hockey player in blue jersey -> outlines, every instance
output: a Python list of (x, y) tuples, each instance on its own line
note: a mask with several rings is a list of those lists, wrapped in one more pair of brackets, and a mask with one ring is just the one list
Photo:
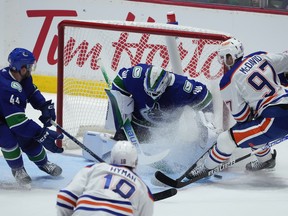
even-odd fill
[[(264, 144), (282, 137), (288, 133), (288, 90), (281, 84), (285, 83), (285, 78), (282, 74), (288, 71), (288, 53), (278, 53), (256, 52), (244, 57), (244, 51), (242, 43), (234, 37), (221, 44), (218, 54), (219, 60), (225, 64), (229, 70), (225, 73), (220, 82), (220, 88), (222, 97), (235, 120), (236, 124), (226, 131), (220, 134), (216, 143), (202, 164), (200, 164), (186, 177), (193, 178), (214, 168), (230, 158), (232, 153), (236, 147), (258, 149)], [(246, 170), (251, 171), (274, 168), (276, 164), (276, 151), (272, 152), (269, 148), (256, 154), (257, 160), (250, 162), (246, 165)]]
[[(12, 171), (12, 173), (18, 183), (24, 185), (30, 185), (31, 179), (24, 167), (22, 156), (22, 152), (26, 153), (29, 159), (37, 165), (39, 169), (53, 176), (57, 176), (61, 174), (62, 170), (59, 166), (49, 161), (47, 157), (46, 152), (43, 146), (50, 151), (56, 153), (60, 153), (64, 150), (55, 145), (55, 140), (63, 138), (63, 135), (48, 129), (47, 127), (51, 126), (50, 120), (56, 120), (54, 105), (51, 100), (46, 101), (44, 97), (34, 84), (30, 73), (36, 68), (36, 61), (34, 55), (28, 50), (21, 48), (16, 48), (8, 55), (9, 66), (1, 70), (0, 77), (0, 146), (4, 157)], [(44, 124), (43, 128), (34, 121), (26, 116), (25, 111), (27, 103), (30, 103), (34, 109), (40, 110), (42, 114), (39, 119)]]
[[(186, 76), (178, 75), (153, 65), (143, 64), (139, 64), (130, 68), (122, 68), (113, 81), (112, 87), (112, 91), (121, 92), (120, 96), (115, 96), (122, 102), (118, 102), (122, 114), (127, 116), (131, 115), (133, 128), (141, 141), (150, 139), (149, 128), (157, 126), (160, 123), (176, 120), (180, 116), (182, 108), (187, 105), (196, 111), (201, 110), (205, 112), (208, 111), (212, 111), (212, 97), (210, 92), (204, 84), (192, 79), (188, 79)], [(118, 130), (114, 137), (116, 140), (121, 139), (125, 139), (125, 135), (122, 130)]]

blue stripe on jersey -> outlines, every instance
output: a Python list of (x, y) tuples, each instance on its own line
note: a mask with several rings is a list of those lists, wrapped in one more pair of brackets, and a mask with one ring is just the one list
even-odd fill
[(235, 118), (239, 117), (239, 116), (243, 115), (244, 112), (246, 112), (248, 104), (246, 102), (246, 104), (242, 110), (238, 113), (232, 116)]
[(71, 192), (67, 190), (60, 190), (61, 193), (66, 193), (67, 194), (76, 200), (78, 199), (78, 196), (77, 196)]
[(221, 80), (219, 84), (220, 88), (220, 90), (222, 90), (228, 86), (231, 82), (233, 76), (237, 70), (237, 69), (243, 62), (244, 61), (239, 61), (231, 68), (233, 69), (228, 70), (224, 75)]
[(223, 152), (218, 149), (217, 145), (215, 145), (209, 155), (210, 159), (211, 159), (215, 162), (217, 163), (221, 163), (226, 160), (229, 159), (229, 158), (231, 155), (232, 154), (228, 154)]
[(115, 212), (111, 210), (109, 210), (105, 208), (97, 208), (81, 207), (77, 207), (75, 211), (79, 210), (92, 211), (102, 211), (110, 213), (111, 215), (122, 216), (126, 216), (131, 214), (122, 214), (118, 212)]
[(74, 210), (74, 207), (69, 206), (65, 204), (58, 202), (57, 201), (57, 205), (64, 208), (72, 210)]
[(251, 57), (255, 55), (267, 54), (267, 52), (263, 51), (256, 51), (258, 52), (254, 52), (244, 57), (246, 59)]
[[(278, 104), (277, 102), (283, 98), (286, 97), (288, 97), (288, 92), (287, 94), (280, 96), (282, 97), (277, 97), (277, 98), (264, 105), (262, 108), (263, 109), (267, 107), (273, 105), (271, 106), (276, 105)], [(259, 110), (260, 109), (262, 105), (263, 99), (261, 100), (257, 103), (256, 111), (257, 110)], [(267, 98), (263, 98), (265, 99)]]
[(230, 154), (225, 153), (221, 151), (220, 151), (217, 145), (215, 145), (214, 148), (217, 153), (222, 156), (226, 157), (230, 157), (232, 155)]

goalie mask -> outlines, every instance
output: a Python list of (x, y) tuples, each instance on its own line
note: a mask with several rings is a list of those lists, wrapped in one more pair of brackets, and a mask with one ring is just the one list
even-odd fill
[(129, 141), (119, 141), (117, 142), (116, 142), (111, 151), (111, 164), (121, 165), (129, 167), (134, 168), (137, 166), (138, 158), (138, 154), (136, 149), (134, 145)]
[[(244, 49), (242, 43), (238, 40), (234, 38), (230, 38), (222, 43), (218, 51), (218, 60), (222, 65), (223, 63), (227, 66), (230, 67), (234, 64), (236, 60), (243, 57), (244, 55)], [(231, 55), (231, 56), (233, 60), (232, 64), (228, 64), (227, 61), (227, 55)]]
[(36, 61), (34, 56), (33, 53), (23, 48), (16, 48), (9, 54), (8, 58), (9, 66), (11, 70), (19, 72), (24, 67), (26, 68), (29, 73), (30, 73), (35, 70), (36, 66)]
[(169, 72), (166, 71), (162, 68), (157, 67), (155, 66), (151, 66), (147, 71), (145, 75), (144, 82), (144, 89), (147, 94), (154, 100), (158, 99), (165, 91), (170, 82), (170, 79)]

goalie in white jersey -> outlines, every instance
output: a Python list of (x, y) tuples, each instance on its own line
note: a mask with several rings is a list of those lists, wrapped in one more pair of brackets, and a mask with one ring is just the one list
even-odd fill
[[(221, 80), (220, 85), (221, 94), (223, 99), (237, 123), (228, 130), (220, 134), (214, 146), (203, 164), (197, 166), (187, 177), (192, 178), (202, 173), (214, 168), (229, 158), (236, 147), (257, 149), (266, 143), (285, 136), (288, 132), (288, 91), (281, 83), (285, 81), (283, 74), (288, 71), (288, 52), (275, 54), (264, 52), (256, 52), (244, 57), (244, 51), (242, 43), (234, 37), (221, 44), (218, 54), (219, 59), (228, 69)], [(257, 160), (247, 164), (246, 169), (250, 171), (255, 171), (275, 167), (276, 150), (273, 154), (269, 148), (256, 154)]]
[(153, 207), (154, 199), (149, 189), (141, 179), (133, 171), (137, 164), (138, 157), (136, 147), (129, 141), (118, 141), (111, 150), (111, 164), (103, 163), (95, 164), (84, 168), (75, 176), (70, 184), (65, 188), (59, 191), (57, 198), (57, 212), (58, 216), (91, 216), (95, 215), (100, 216), (116, 215), (127, 216), (148, 216), (153, 215)]

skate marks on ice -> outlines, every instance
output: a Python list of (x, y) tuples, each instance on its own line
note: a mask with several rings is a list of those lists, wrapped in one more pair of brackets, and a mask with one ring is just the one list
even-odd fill
[[(214, 186), (225, 189), (238, 190), (273, 190), (288, 189), (287, 159), (286, 158), (285, 150), (281, 151), (281, 148), (287, 148), (288, 141), (285, 141), (279, 145), (275, 148), (280, 154), (277, 155), (275, 168), (271, 169), (252, 172), (246, 171), (245, 167), (247, 163), (256, 159), (256, 157), (252, 156), (238, 163), (234, 166), (227, 169), (219, 173), (223, 177), (220, 181), (216, 181)], [(249, 153), (250, 149), (237, 149), (232, 156), (236, 158), (245, 154)]]
[(31, 186), (30, 184), (26, 185), (20, 185), (15, 181), (13, 182), (9, 180), (5, 180), (7, 181), (0, 181), (0, 190), (16, 190), (27, 191), (31, 190)]
[(237, 168), (238, 169), (232, 168), (220, 173), (223, 178), (214, 182), (215, 187), (226, 189), (237, 190), (265, 190), (265, 191), (270, 190), (275, 190), (288, 189), (288, 177), (284, 176), (275, 169), (269, 170), (263, 170), (255, 172), (249, 172), (245, 170), (245, 166), (241, 169)]
[[(32, 179), (31, 187), (34, 189), (36, 188), (47, 189), (58, 189), (62, 188), (68, 184), (74, 176), (79, 170), (87, 165), (91, 164), (94, 162), (88, 161), (81, 157), (75, 157), (70, 155), (60, 154), (54, 154), (47, 152), (48, 158), (50, 161), (55, 163), (62, 167), (63, 171), (61, 175), (57, 177), (53, 177), (38, 169), (38, 167), (28, 159), (26, 155), (23, 155), (23, 158), (25, 169)], [(20, 186), (19, 186), (12, 174), (11, 170), (8, 166), (3, 156), (0, 156), (0, 167), (1, 171), (0, 180), (0, 189), (7, 190), (28, 190)]]

